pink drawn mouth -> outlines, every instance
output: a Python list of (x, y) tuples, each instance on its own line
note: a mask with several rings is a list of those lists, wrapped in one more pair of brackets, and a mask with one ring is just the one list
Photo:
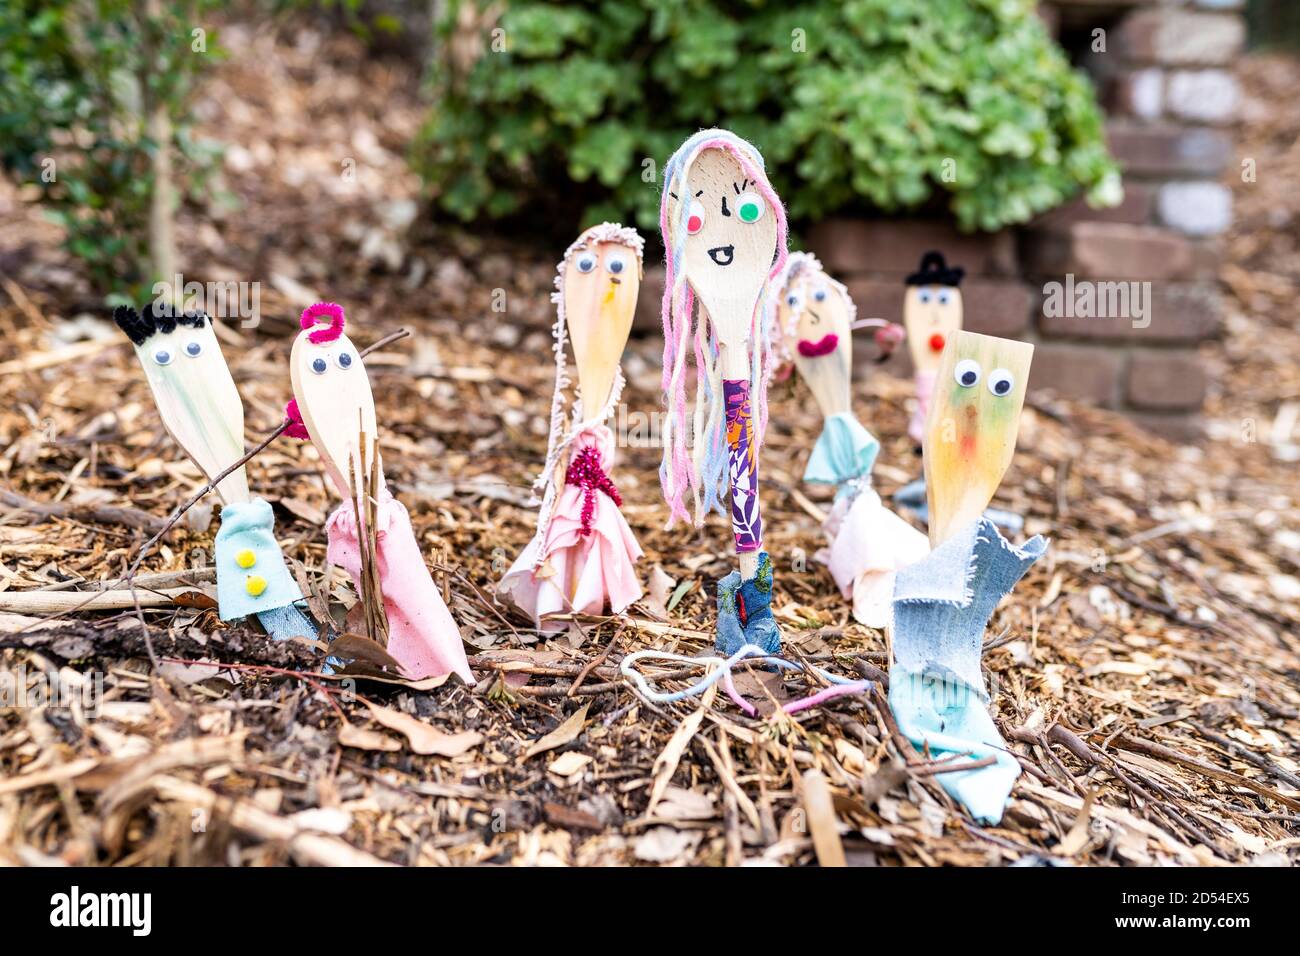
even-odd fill
[(838, 344), (838, 336), (833, 333), (829, 333), (817, 341), (803, 340), (799, 341), (798, 346), (799, 353), (803, 356), (808, 358), (824, 356), (834, 351)]

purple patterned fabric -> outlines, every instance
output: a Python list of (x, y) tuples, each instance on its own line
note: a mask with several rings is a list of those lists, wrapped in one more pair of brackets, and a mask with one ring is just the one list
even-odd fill
[(753, 439), (752, 411), (749, 379), (723, 379), (723, 384), (732, 495), (731, 511), (737, 553), (760, 551), (762, 543), (762, 524), (758, 498), (758, 475), (756, 451)]

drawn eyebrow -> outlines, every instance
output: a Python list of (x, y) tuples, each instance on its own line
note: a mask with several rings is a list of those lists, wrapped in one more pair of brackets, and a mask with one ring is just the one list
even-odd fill
[(669, 189), (669, 194), (674, 200), (678, 200), (679, 198), (676, 193), (670, 190)]
[(703, 195), (704, 191), (705, 190), (701, 189), (695, 194), (696, 199), (697, 198)]

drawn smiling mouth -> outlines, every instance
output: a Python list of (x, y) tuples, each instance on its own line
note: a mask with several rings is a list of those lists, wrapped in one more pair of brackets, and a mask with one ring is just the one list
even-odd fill
[(720, 266), (727, 266), (734, 260), (734, 245), (727, 245), (709, 249), (708, 254), (715, 263)]

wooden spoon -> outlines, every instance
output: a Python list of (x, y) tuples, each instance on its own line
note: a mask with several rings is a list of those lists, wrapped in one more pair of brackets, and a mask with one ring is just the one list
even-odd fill
[[(197, 319), (181, 317), (171, 332), (156, 331), (135, 347), (166, 430), (210, 481), (244, 456), (244, 407), (208, 316)], [(250, 497), (245, 468), (239, 467), (215, 488), (223, 504), (246, 502)]]
[(589, 418), (599, 413), (609, 398), (634, 317), (641, 277), (641, 262), (635, 250), (619, 242), (597, 242), (573, 253), (564, 269), (564, 307), (570, 337), (573, 345), (583, 418)]
[[(377, 425), (373, 396), (367, 374), (358, 351), (347, 335), (341, 332), (333, 341), (317, 344), (310, 341), (311, 330), (302, 330), (295, 340), (290, 359), (292, 388), (302, 419), (330, 477), (343, 498), (353, 501), (358, 493), (351, 476), (359, 482), (369, 475), (376, 452)], [(361, 434), (366, 435), (364, 458), (360, 446)]]
[(1013, 458), (1034, 345), (958, 330), (949, 341), (943, 353), (923, 441), (924, 465), (929, 511), (929, 538), (933, 549), (959, 529), (978, 519), (987, 507)]

